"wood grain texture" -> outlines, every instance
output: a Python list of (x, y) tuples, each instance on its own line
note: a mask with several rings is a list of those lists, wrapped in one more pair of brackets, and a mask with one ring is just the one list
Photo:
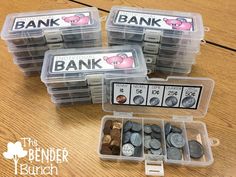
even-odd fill
[[(139, 164), (122, 162), (120, 163), (115, 162), (101, 161), (97, 154), (98, 138), (101, 118), (108, 113), (103, 112), (100, 104), (92, 105), (79, 105), (71, 107), (56, 108), (50, 100), (45, 87), (38, 77), (34, 77), (26, 78), (13, 63), (11, 56), (7, 51), (4, 41), (0, 41), (0, 65), (1, 69), (0, 82), (1, 86), (0, 93), (0, 177), (9, 177), (13, 176), (13, 161), (3, 159), (2, 153), (6, 150), (6, 145), (9, 141), (13, 142), (23, 137), (29, 137), (37, 139), (40, 146), (46, 148), (50, 147), (61, 148), (66, 147), (69, 151), (68, 163), (59, 165), (59, 176), (67, 177), (88, 176), (125, 176), (129, 177), (134, 176), (144, 176), (144, 163)], [(202, 121), (206, 123), (210, 137), (218, 137), (221, 143), (219, 147), (212, 148), (215, 161), (213, 165), (205, 168), (191, 168), (180, 166), (175, 166), (165, 165), (165, 176), (177, 177), (184, 176), (196, 177), (201, 176), (217, 176), (221, 177), (226, 176), (235, 176), (236, 166), (236, 138), (235, 105), (236, 93), (235, 89), (236, 85), (235, 80), (236, 76), (235, 67), (236, 67), (235, 52), (230, 51), (216, 47), (207, 44), (201, 47), (201, 53), (198, 57), (197, 63), (193, 68), (191, 76), (206, 77), (212, 78), (216, 81), (216, 85), (207, 116)], [(48, 9), (56, 9), (82, 7), (81, 5), (63, 0), (25, 0), (15, 1), (5, 1), (1, 3), (0, 25), (2, 26), (6, 15), (13, 12), (34, 11)], [(181, 10), (177, 1), (168, 1), (163, 8), (169, 4), (172, 9)], [(188, 1), (181, 1), (183, 9), (189, 10), (195, 6)], [(219, 35), (221, 31), (217, 31), (213, 34), (212, 39), (216, 39), (220, 41)], [(132, 1), (112, 1), (118, 4), (131, 4)], [(95, 4), (98, 2), (91, 1), (90, 4), (102, 7), (109, 1), (99, 4)], [(218, 30), (222, 22), (213, 22)], [(206, 19), (210, 24), (213, 17), (205, 16)], [(150, 6), (151, 1), (145, 1), (145, 5)], [(217, 9), (223, 9), (219, 3)], [(225, 12), (224, 13), (232, 12), (231, 8)], [(157, 7), (158, 2), (151, 7)], [(225, 34), (229, 31), (222, 29)], [(135, 0), (134, 5), (140, 2)], [(106, 13), (101, 13), (102, 17)], [(20, 162), (25, 162), (23, 158)], [(232, 14), (231, 18), (235, 18)], [(212, 16), (217, 15), (212, 13)]]

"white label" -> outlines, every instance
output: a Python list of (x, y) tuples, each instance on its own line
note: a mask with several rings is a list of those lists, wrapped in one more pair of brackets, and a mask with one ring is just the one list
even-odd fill
[(179, 103), (181, 95), (182, 89), (182, 87), (180, 86), (165, 86), (165, 90), (163, 99), (163, 103), (162, 106), (171, 107), (179, 107)]
[(133, 105), (146, 105), (146, 102), (148, 87), (147, 85), (136, 84), (132, 84), (131, 87), (131, 93), (130, 104)]
[(200, 87), (184, 87), (183, 89), (182, 96), (181, 100), (180, 107), (187, 108), (195, 108), (197, 107), (198, 103), (200, 97), (201, 89)]
[(136, 12), (126, 11), (118, 11), (118, 13), (114, 22), (114, 24), (130, 26), (138, 26), (151, 28), (158, 29), (170, 29), (182, 31), (194, 31), (194, 27), (193, 20), (194, 19), (187, 17), (169, 16), (149, 13)]
[(132, 52), (125, 52), (123, 53), (106, 53), (87, 55), (70, 55), (54, 56), (51, 69), (51, 73), (71, 73), (80, 71), (97, 70), (101, 71), (116, 70), (124, 70), (131, 69), (135, 67), (135, 59)]
[(55, 28), (67, 27), (76, 26), (87, 26), (92, 24), (92, 18), (90, 12), (84, 12), (82, 13), (68, 13), (53, 15), (43, 15), (24, 17), (16, 17), (11, 30), (14, 31), (19, 31), (36, 29)]
[(148, 96), (147, 105), (152, 106), (161, 106), (163, 94), (164, 88), (164, 86), (154, 85), (149, 85)]
[(129, 104), (130, 96), (129, 98), (130, 92), (130, 84), (124, 84), (114, 83), (113, 89), (114, 87), (113, 94), (113, 103), (118, 104)]

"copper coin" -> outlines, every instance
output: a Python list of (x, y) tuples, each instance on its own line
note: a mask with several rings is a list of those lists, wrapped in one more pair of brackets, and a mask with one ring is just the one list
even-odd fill
[(118, 129), (112, 129), (110, 132), (110, 134), (112, 138), (112, 139), (119, 138), (120, 138), (121, 134), (120, 130)]
[(101, 149), (100, 153), (101, 151), (101, 154), (112, 155), (112, 150), (108, 147), (110, 146), (104, 145), (102, 145)]
[(111, 136), (109, 135), (104, 135), (102, 140), (102, 144), (110, 144), (111, 142)]
[(104, 127), (108, 128), (112, 128), (112, 120), (107, 120), (105, 123)]
[(116, 97), (116, 101), (120, 104), (124, 104), (125, 103), (127, 99), (125, 95), (119, 95)]
[(104, 127), (103, 131), (104, 135), (109, 135), (111, 130), (109, 127)]
[(121, 129), (122, 127), (122, 123), (119, 121), (114, 121), (113, 124), (112, 128), (115, 129)]
[(119, 147), (120, 145), (120, 141), (118, 140), (112, 140), (110, 144), (110, 147), (117, 146)]
[(112, 151), (112, 155), (119, 155), (120, 153), (120, 147), (118, 146), (113, 146)]

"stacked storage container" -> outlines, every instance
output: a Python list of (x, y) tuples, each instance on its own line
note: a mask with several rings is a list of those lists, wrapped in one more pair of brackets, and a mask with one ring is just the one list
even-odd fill
[(161, 71), (166, 72), (169, 74), (188, 74), (196, 60), (196, 56), (200, 49), (201, 40), (204, 38), (204, 29), (201, 14), (170, 11), (125, 7), (116, 6), (111, 9), (106, 25), (109, 45), (138, 44), (142, 47), (143, 51), (149, 71), (149, 73), (156, 71)]
[(102, 103), (102, 78), (104, 73), (125, 74), (134, 74), (144, 76), (147, 74), (147, 70), (141, 47), (137, 45), (126, 45), (124, 46), (119, 46), (103, 48), (102, 47), (94, 48), (84, 48), (83, 50), (71, 49), (66, 49), (50, 50), (45, 53), (41, 76), (41, 80), (46, 86), (53, 102), (58, 105), (69, 105), (77, 103)]
[(2, 30), (1, 36), (7, 43), (9, 52), (12, 53), (14, 62), (26, 75), (30, 75), (34, 73), (40, 73), (43, 62), (45, 52), (50, 49), (86, 47), (102, 46), (101, 35), (101, 28), (98, 11), (96, 8), (78, 8), (76, 9), (71, 9), (44, 11), (25, 13), (21, 13), (11, 14), (7, 16)]

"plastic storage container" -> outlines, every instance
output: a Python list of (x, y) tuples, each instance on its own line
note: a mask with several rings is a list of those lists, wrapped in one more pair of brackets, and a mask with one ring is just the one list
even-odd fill
[[(204, 167), (212, 164), (214, 160), (212, 153), (211, 146), (215, 146), (219, 145), (219, 140), (215, 138), (209, 138), (205, 123), (198, 120), (194, 121), (195, 118), (203, 118), (206, 114), (214, 86), (214, 81), (210, 79), (206, 78), (176, 77), (168, 77), (166, 80), (162, 79), (150, 79), (133, 75), (129, 76), (115, 76), (105, 74), (103, 85), (103, 110), (109, 112), (113, 112), (113, 115), (107, 115), (102, 118), (101, 125), (101, 129), (99, 139), (98, 154), (102, 160), (132, 161), (137, 162), (145, 161), (145, 175), (152, 175), (163, 176), (164, 172), (163, 163), (188, 166), (200, 167)], [(109, 154), (110, 150), (106, 151), (102, 150), (107, 145), (109, 138), (104, 138), (107, 134), (106, 130), (107, 126), (105, 124), (107, 120), (117, 121), (121, 123), (120, 128), (120, 145), (113, 143), (112, 147), (118, 146), (121, 152), (114, 154)], [(147, 131), (144, 127), (148, 125), (157, 125), (159, 128), (159, 147), (160, 151), (156, 154), (147, 153), (147, 146), (146, 141)], [(122, 132), (127, 132), (128, 122), (133, 122), (130, 128), (138, 123), (141, 127), (137, 133), (140, 133), (141, 141), (139, 145), (139, 155), (134, 153), (136, 149), (124, 147), (127, 142), (127, 136)], [(181, 130), (179, 133), (183, 139), (174, 139), (168, 140), (167, 134), (174, 132), (174, 126)], [(196, 153), (192, 150), (192, 140), (201, 144), (201, 156), (196, 157)], [(175, 141), (175, 146), (179, 145), (178, 143), (182, 143), (181, 150), (181, 156), (172, 151), (173, 147), (169, 143)], [(138, 114), (154, 114), (156, 118), (132, 116)], [(138, 143), (139, 138), (128, 139), (128, 143)], [(119, 128), (116, 124), (112, 124), (115, 128)], [(150, 134), (151, 138), (156, 134)], [(115, 134), (111, 133), (111, 137)], [(110, 143), (109, 148), (111, 147)]]

